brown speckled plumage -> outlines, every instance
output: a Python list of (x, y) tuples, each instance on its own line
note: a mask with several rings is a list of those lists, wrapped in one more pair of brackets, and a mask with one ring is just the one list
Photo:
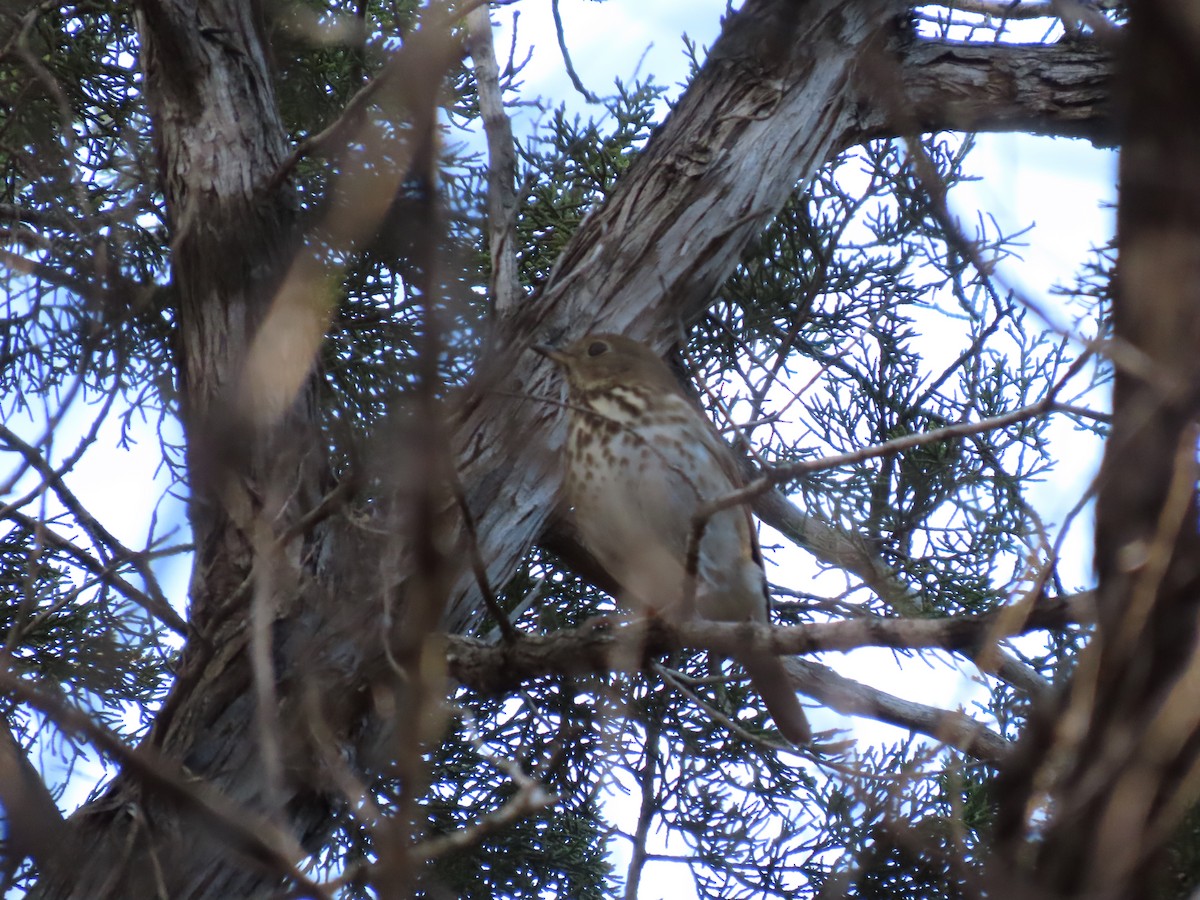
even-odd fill
[[(731, 453), (710, 421), (688, 400), (665, 363), (646, 346), (617, 334), (592, 334), (560, 349), (536, 348), (562, 366), (568, 381), (569, 424), (566, 489), (582, 539), (596, 558), (622, 586), (626, 600), (664, 616), (680, 615), (683, 610), (687, 580), (686, 560), (692, 520), (700, 505), (733, 492), (740, 484)], [(746, 507), (732, 507), (710, 517), (700, 544), (695, 584), (695, 612), (712, 620), (769, 622), (769, 596), (752, 520)], [(778, 657), (741, 659), (784, 736), (797, 745), (810, 742), (808, 723)]]

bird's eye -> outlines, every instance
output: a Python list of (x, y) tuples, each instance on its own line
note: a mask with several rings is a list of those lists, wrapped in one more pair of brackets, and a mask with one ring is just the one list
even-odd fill
[(608, 344), (602, 341), (595, 341), (588, 345), (586, 352), (589, 357), (597, 357), (609, 351), (609, 347)]

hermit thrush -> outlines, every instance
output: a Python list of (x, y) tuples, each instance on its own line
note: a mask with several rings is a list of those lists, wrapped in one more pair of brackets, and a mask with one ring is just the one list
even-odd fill
[[(534, 347), (564, 368), (568, 383), (569, 425), (566, 490), (583, 543), (629, 596), (621, 598), (667, 618), (684, 614), (689, 599), (700, 616), (714, 620), (768, 623), (769, 599), (759, 546), (748, 508), (736, 505), (713, 514), (705, 524), (690, 579), (687, 564), (695, 514), (702, 505), (729, 494), (741, 486), (732, 454), (712, 424), (686, 396), (667, 365), (647, 346), (617, 334), (592, 334), (562, 348)], [(780, 660), (772, 655), (740, 659), (783, 735), (798, 746), (811, 741), (810, 728)]]

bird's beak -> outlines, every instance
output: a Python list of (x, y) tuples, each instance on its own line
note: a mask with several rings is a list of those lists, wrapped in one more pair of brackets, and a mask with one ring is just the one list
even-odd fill
[(558, 349), (549, 344), (532, 344), (530, 348), (539, 354), (548, 358), (560, 365), (564, 365), (566, 361), (566, 356)]

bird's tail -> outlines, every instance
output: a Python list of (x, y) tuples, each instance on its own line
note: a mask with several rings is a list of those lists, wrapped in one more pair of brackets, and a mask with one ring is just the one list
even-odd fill
[(774, 656), (764, 656), (751, 660), (743, 658), (739, 660), (747, 670), (752, 684), (761, 696), (768, 711), (774, 720), (781, 734), (795, 746), (805, 746), (812, 742), (812, 733), (807, 718), (792, 686), (791, 678), (781, 660)]

